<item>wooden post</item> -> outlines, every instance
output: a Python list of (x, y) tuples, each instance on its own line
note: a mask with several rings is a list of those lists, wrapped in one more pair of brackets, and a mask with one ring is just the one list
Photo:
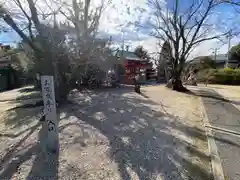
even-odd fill
[(47, 136), (46, 145), (48, 150), (52, 152), (57, 152), (58, 150), (58, 124), (56, 110), (56, 105), (54, 89), (54, 83), (53, 76), (41, 76), (42, 93), (44, 105), (45, 121), (45, 126), (42, 128), (46, 128)]

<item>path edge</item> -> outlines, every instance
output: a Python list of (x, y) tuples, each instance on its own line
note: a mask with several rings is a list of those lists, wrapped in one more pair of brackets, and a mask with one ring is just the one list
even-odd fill
[(203, 123), (204, 121), (204, 126), (206, 134), (208, 141), (208, 149), (211, 160), (211, 164), (212, 172), (214, 180), (225, 180), (224, 174), (222, 166), (220, 157), (219, 155), (217, 146), (212, 132), (212, 129), (205, 126), (208, 125), (208, 126), (210, 125), (209, 121), (204, 104), (202, 97), (201, 99), (202, 113)]

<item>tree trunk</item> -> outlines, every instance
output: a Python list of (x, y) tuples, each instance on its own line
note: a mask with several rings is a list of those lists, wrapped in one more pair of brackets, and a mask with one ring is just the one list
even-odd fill
[(167, 85), (167, 87), (172, 89), (173, 90), (181, 92), (186, 92), (189, 90), (183, 86), (181, 78), (182, 67), (177, 71), (176, 69), (175, 73), (173, 72), (174, 75), (171, 78), (167, 83), (166, 87)]
[[(181, 74), (183, 69), (183, 63), (180, 63), (175, 65), (173, 70), (172, 72), (172, 76), (169, 81), (168, 81), (166, 86), (169, 88), (171, 88), (173, 90), (181, 92), (185, 92), (189, 91), (188, 89), (183, 86), (181, 78)], [(181, 62), (184, 62), (182, 59)]]
[(186, 92), (189, 90), (183, 86), (181, 79), (177, 78), (171, 78), (167, 83), (166, 87), (167, 85), (167, 87), (172, 89), (173, 90), (181, 92)]
[(59, 105), (65, 103), (67, 99), (68, 95), (70, 91), (70, 84), (66, 81), (63, 79), (59, 79), (58, 82), (55, 82), (55, 89), (56, 97), (56, 101)]

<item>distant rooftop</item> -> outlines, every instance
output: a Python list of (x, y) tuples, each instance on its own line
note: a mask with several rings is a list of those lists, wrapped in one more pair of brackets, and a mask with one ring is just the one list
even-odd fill
[[(220, 54), (216, 55), (216, 59), (215, 60), (215, 56), (213, 55), (207, 56), (209, 57), (213, 60), (220, 63), (220, 62), (224, 62), (227, 61), (227, 54)], [(199, 56), (195, 58), (189, 61), (191, 62), (195, 62), (195, 63), (200, 61), (201, 58), (206, 56)]]
[(217, 56), (216, 54), (216, 60), (214, 55), (208, 56), (212, 59), (218, 61), (227, 61), (227, 54), (218, 54)]
[(143, 59), (139, 58), (135, 53), (130, 51), (125, 51), (119, 50), (116, 52), (116, 56), (119, 57), (123, 56), (125, 58), (129, 60), (134, 60), (141, 61), (142, 60), (143, 62)]

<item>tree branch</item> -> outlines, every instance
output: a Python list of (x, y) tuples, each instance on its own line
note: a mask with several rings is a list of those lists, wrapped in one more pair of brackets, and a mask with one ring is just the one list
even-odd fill
[(11, 17), (11, 16), (6, 13), (1, 14), (0, 12), (0, 17), (2, 17), (5, 22), (11, 27), (12, 27), (12, 29), (16, 31), (18, 34), (23, 40), (24, 41), (29, 44), (30, 47), (34, 50), (39, 51), (39, 50), (32, 42), (18, 27), (14, 21)]
[[(161, 12), (165, 12), (164, 11), (161, 7), (158, 1), (159, 0), (155, 0), (154, 3), (154, 4), (156, 7), (158, 15), (157, 13), (156, 16), (158, 20), (158, 22), (160, 22), (159, 19), (159, 15), (160, 17), (160, 18), (163, 22), (164, 23), (163, 26), (165, 26), (167, 29), (164, 33), (168, 32), (170, 34), (166, 36), (168, 36), (169, 39), (171, 36), (171, 40), (174, 41), (173, 37), (174, 37), (172, 33), (171, 27), (169, 26), (169, 22), (167, 21), (171, 18), (168, 18), (168, 13), (166, 17), (163, 16), (165, 15)], [(161, 26), (161, 23), (159, 23), (159, 26)]]
[(222, 36), (226, 36), (228, 33), (229, 32), (218, 35), (206, 38), (203, 38), (199, 40), (197, 40), (193, 43), (192, 44), (192, 45), (196, 45), (204, 41), (206, 41), (220, 38)]
[(16, 4), (21, 10), (25, 16), (28, 20), (28, 28), (29, 36), (31, 39), (32, 40), (33, 39), (32, 26), (32, 21), (28, 14), (27, 13), (24, 9), (20, 1), (21, 0), (14, 0), (14, 1)]
[(41, 37), (42, 35), (42, 31), (40, 22), (38, 17), (37, 10), (35, 6), (35, 2), (34, 4), (33, 0), (27, 0), (28, 2), (29, 8), (31, 12), (31, 18), (34, 23), (35, 26), (38, 31), (38, 32), (40, 35)]

